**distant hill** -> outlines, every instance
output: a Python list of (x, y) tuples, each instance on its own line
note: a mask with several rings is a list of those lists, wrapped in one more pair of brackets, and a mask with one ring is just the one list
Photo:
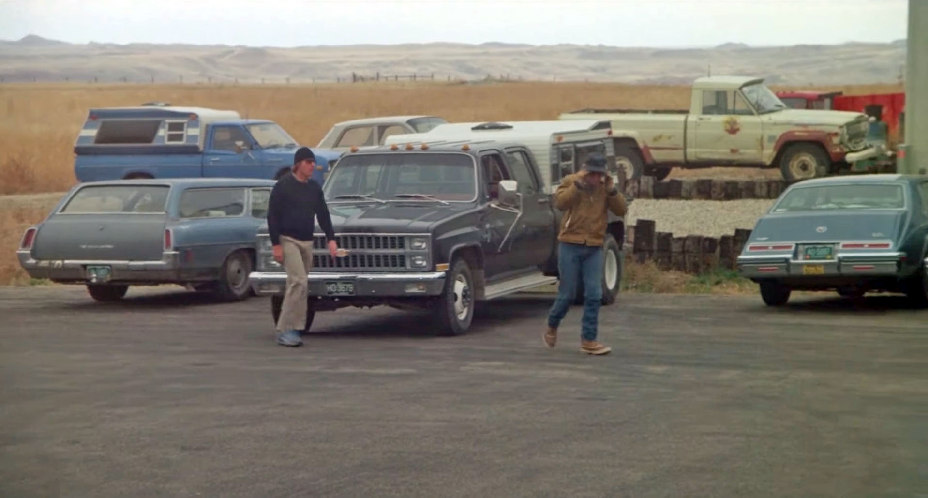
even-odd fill
[(713, 47), (673, 48), (648, 48), (566, 44), (541, 46), (490, 42), (478, 45), (446, 43), (392, 45), (312, 46), (289, 48), (214, 45), (146, 44), (123, 45), (106, 43), (71, 44), (30, 35), (16, 41), (0, 41), (0, 78), (3, 82), (62, 81), (131, 82), (210, 82), (271, 83), (349, 80), (354, 76), (391, 78), (413, 75), (440, 80), (520, 79), (542, 81), (603, 81), (656, 84), (681, 84), (708, 73), (757, 75), (774, 84), (818, 86), (896, 82), (905, 64), (905, 40), (882, 44), (864, 43), (754, 47), (738, 43), (728, 43)]

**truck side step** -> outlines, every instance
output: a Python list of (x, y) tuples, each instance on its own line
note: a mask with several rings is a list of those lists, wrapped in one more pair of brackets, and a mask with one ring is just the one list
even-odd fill
[(490, 300), (523, 290), (552, 283), (557, 282), (557, 277), (544, 275), (539, 271), (523, 274), (487, 285), (484, 292), (484, 300)]

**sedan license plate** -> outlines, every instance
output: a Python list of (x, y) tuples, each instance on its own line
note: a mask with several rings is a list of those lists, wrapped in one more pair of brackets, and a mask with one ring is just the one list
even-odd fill
[(111, 266), (86, 266), (86, 273), (87, 279), (91, 282), (104, 282), (108, 281), (111, 275)]
[(350, 296), (355, 294), (354, 282), (326, 282), (326, 294), (332, 296)]
[(807, 264), (803, 265), (803, 269), (802, 273), (805, 275), (822, 275), (825, 273), (824, 269), (824, 265), (816, 264)]
[(834, 245), (809, 245), (803, 247), (803, 259), (810, 260), (829, 260), (833, 259)]

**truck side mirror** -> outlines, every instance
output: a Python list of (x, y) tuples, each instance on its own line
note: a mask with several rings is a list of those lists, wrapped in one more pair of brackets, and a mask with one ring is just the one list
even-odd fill
[(501, 180), (499, 183), (499, 200), (500, 204), (508, 206), (518, 207), (520, 203), (520, 195), (517, 191), (518, 183), (514, 180)]

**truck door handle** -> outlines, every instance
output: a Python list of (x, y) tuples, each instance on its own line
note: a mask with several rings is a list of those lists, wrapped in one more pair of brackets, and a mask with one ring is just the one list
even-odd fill
[(211, 162), (215, 162), (220, 160), (220, 158), (216, 157), (210, 157), (209, 160)]

